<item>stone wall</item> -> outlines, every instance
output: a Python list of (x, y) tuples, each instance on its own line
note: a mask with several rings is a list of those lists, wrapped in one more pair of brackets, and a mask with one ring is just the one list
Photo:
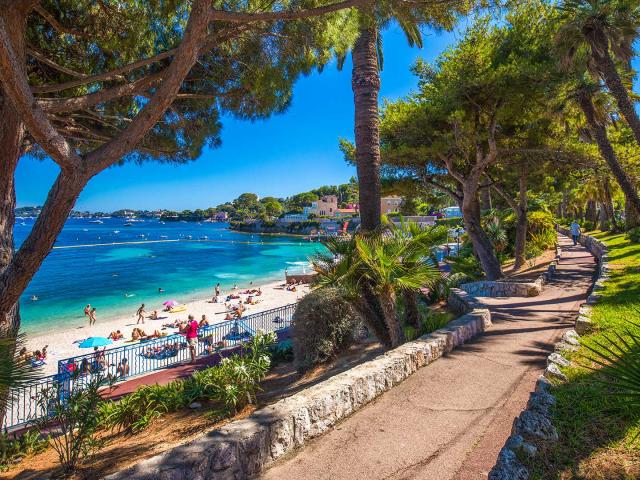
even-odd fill
[(291, 396), (256, 411), (246, 419), (235, 421), (222, 428), (156, 456), (141, 461), (127, 469), (107, 477), (112, 480), (147, 479), (238, 479), (254, 475), (289, 451), (303, 446), (311, 439), (320, 435), (420, 369), (478, 335), (491, 326), (491, 314), (474, 297), (458, 289), (451, 289), (451, 302), (463, 315), (443, 328), (397, 348)]
[(498, 281), (479, 281), (460, 285), (460, 288), (473, 295), (489, 297), (509, 297), (513, 296), (520, 297), (530, 297), (537, 296), (542, 292), (543, 281), (539, 279), (534, 282), (520, 282)]

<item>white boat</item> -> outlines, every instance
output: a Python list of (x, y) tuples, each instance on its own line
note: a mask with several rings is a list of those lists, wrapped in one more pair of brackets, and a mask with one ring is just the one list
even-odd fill
[(103, 224), (104, 222), (100, 220), (91, 220), (87, 223), (99, 224)]
[(202, 236), (198, 238), (201, 240), (208, 240), (208, 236), (204, 235), (206, 236)]
[(120, 231), (118, 230), (114, 230), (113, 233), (116, 234), (120, 233)]
[(126, 227), (130, 227), (134, 225), (130, 222), (128, 222), (123, 225)]
[(145, 238), (145, 235), (144, 234), (140, 234), (139, 233), (138, 238)]
[(161, 235), (160, 238), (161, 239), (166, 239), (169, 237), (165, 235)]

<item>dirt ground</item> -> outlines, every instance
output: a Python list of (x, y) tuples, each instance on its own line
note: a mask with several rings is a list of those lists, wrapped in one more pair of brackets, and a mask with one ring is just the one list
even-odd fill
[[(318, 367), (302, 375), (295, 370), (291, 362), (276, 365), (262, 383), (262, 391), (258, 396), (258, 405), (247, 407), (236, 416), (217, 422), (206, 414), (212, 407), (204, 403), (202, 409), (194, 410), (187, 409), (166, 415), (154, 421), (152, 426), (137, 434), (127, 435), (120, 433), (105, 433), (106, 446), (89, 458), (72, 478), (76, 480), (100, 478), (127, 467), (141, 460), (161, 453), (175, 446), (195, 439), (230, 422), (250, 415), (255, 409), (272, 403), (361, 363), (369, 360), (383, 352), (382, 346), (374, 341), (365, 341), (353, 346), (335, 361)], [(50, 448), (43, 452), (27, 458), (7, 472), (0, 473), (0, 479), (33, 480), (45, 477), (54, 478), (60, 475), (56, 451)]]
[(534, 280), (540, 275), (545, 272), (549, 264), (555, 260), (555, 250), (547, 250), (542, 255), (526, 261), (524, 266), (516, 272), (513, 271), (513, 262), (510, 262), (503, 267), (503, 272), (507, 278), (521, 281)]

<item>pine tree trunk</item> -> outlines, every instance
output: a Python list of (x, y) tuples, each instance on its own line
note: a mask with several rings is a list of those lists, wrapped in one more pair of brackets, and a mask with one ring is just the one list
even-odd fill
[[(601, 154), (607, 163), (623, 192), (625, 196), (625, 202), (630, 208), (634, 210), (636, 215), (631, 218), (640, 218), (640, 199), (637, 191), (630, 178), (620, 164), (607, 136), (606, 128), (598, 123), (592, 101), (591, 96), (585, 92), (581, 92), (578, 97), (579, 104), (585, 116), (592, 134), (595, 139)], [(626, 228), (632, 228), (638, 224), (630, 224), (627, 222)]]
[(491, 241), (482, 227), (480, 213), (477, 188), (465, 183), (463, 186), (464, 194), (462, 204), (462, 212), (463, 220), (467, 235), (471, 240), (475, 253), (479, 260), (487, 280), (496, 280), (502, 277), (502, 270)]
[(418, 329), (420, 328), (420, 313), (418, 303), (418, 297), (416, 291), (412, 290), (404, 290), (403, 294), (405, 307), (405, 320), (406, 324), (415, 328)]
[[(9, 267), (14, 255), (14, 243), (13, 236), (14, 232), (16, 199), (15, 188), (15, 171), (20, 157), (24, 133), (24, 124), (0, 86), (0, 117), (2, 121), (0, 128), (0, 275)], [(24, 33), (26, 26), (26, 19), (23, 13), (15, 9), (10, 8), (4, 12), (5, 18), (10, 21), (11, 29), (10, 34), (18, 55), (25, 61), (24, 46)], [(20, 326), (19, 303), (15, 302), (0, 311), (0, 339), (15, 338), (19, 332)], [(0, 429), (4, 422), (5, 409), (0, 407)], [(2, 392), (1, 395), (5, 396), (7, 392)]]
[(355, 120), (356, 165), (359, 184), (359, 203), (362, 231), (371, 231), (377, 228), (381, 222), (381, 202), (380, 162), (378, 95), (380, 87), (380, 80), (377, 53), (377, 31), (375, 27), (360, 29), (360, 34), (352, 50), (353, 67), (352, 74), (352, 87), (354, 95)]
[(515, 248), (514, 257), (515, 255), (514, 270), (520, 269), (525, 263), (526, 244), (528, 227), (527, 214), (528, 207), (527, 202), (527, 176), (523, 171), (519, 177), (519, 199), (516, 213), (517, 217), (516, 229)]
[(623, 83), (618, 72), (614, 61), (610, 54), (608, 40), (604, 32), (600, 31), (596, 31), (590, 36), (591, 48), (594, 60), (607, 86), (617, 103), (618, 109), (627, 122), (639, 146), (640, 146), (640, 119), (627, 89)]
[(597, 220), (597, 209), (595, 200), (591, 199), (590, 198), (587, 202), (585, 214), (586, 220), (593, 224), (594, 228), (595, 227)]

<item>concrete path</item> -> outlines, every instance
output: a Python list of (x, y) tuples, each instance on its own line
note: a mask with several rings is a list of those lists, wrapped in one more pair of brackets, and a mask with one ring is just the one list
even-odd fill
[(524, 408), (538, 376), (545, 367), (545, 360), (560, 334), (573, 325), (579, 306), (584, 300), (595, 270), (595, 260), (582, 246), (573, 247), (566, 237), (560, 236), (563, 253), (555, 278), (538, 297), (520, 298), (482, 299), (491, 308), (494, 326), (482, 336), (418, 372), (340, 424), (334, 429), (291, 455), (280, 460), (260, 477), (264, 479), (397, 479), (470, 480), (485, 479), (510, 431), (513, 420)]

